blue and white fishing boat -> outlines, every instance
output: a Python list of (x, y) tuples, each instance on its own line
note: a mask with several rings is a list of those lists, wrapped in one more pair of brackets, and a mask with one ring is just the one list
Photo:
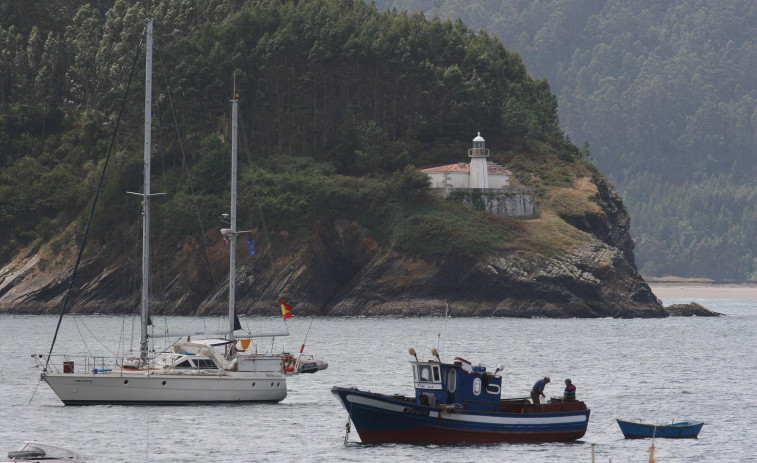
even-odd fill
[(490, 373), (484, 366), (475, 366), (458, 356), (452, 363), (442, 362), (436, 350), (432, 350), (435, 359), (424, 361), (418, 360), (413, 348), (408, 351), (416, 358), (411, 362), (414, 378), (415, 396), (389, 395), (363, 391), (356, 388), (334, 387), (331, 392), (336, 395), (347, 411), (362, 442), (452, 443), (539, 442), (574, 441), (584, 436), (588, 425), (590, 412), (583, 401), (557, 402), (535, 405), (527, 398), (501, 399), (502, 364)]
[(662, 425), (647, 424), (645, 423), (628, 421), (617, 419), (618, 424), (625, 437), (629, 439), (636, 438), (696, 438), (705, 423), (701, 421), (686, 421)]

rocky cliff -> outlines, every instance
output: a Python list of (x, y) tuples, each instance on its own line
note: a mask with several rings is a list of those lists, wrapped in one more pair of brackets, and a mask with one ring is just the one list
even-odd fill
[[(577, 179), (575, 186), (564, 190), (589, 202), (587, 207), (568, 207), (547, 194), (540, 208), (540, 217), (522, 220), (527, 235), (538, 235), (542, 229), (557, 226), (567, 229), (572, 238), (556, 251), (540, 252), (517, 246), (476, 255), (436, 255), (432, 257), (409, 256), (383, 247), (373, 238), (375, 232), (347, 218), (313, 225), (305, 239), (294, 241), (281, 232), (278, 248), (251, 261), (240, 252), (237, 279), (239, 313), (276, 315), (276, 299), (284, 298), (298, 314), (338, 316), (401, 316), (442, 315), (447, 310), (452, 316), (565, 317), (665, 317), (670, 315), (637, 271), (633, 257), (633, 241), (629, 233), (630, 219), (618, 194), (603, 177)], [(152, 307), (155, 312), (170, 314), (221, 314), (226, 313), (228, 272), (227, 254), (217, 230), (206, 234), (207, 250), (198, 242), (184, 237), (168, 254), (153, 277)], [(23, 254), (0, 270), (0, 311), (9, 312), (46, 313), (59, 311), (77, 251), (73, 245), (53, 253), (47, 245)], [(92, 313), (136, 312), (139, 298), (137, 279), (139, 263), (120, 257), (107, 256), (103, 248), (87, 252), (75, 283), (69, 306), (73, 312)], [(675, 315), (684, 315), (688, 312), (677, 307)]]

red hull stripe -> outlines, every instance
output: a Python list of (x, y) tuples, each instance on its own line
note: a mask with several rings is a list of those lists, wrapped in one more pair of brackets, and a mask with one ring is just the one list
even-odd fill
[(521, 442), (550, 442), (573, 441), (584, 436), (586, 430), (543, 432), (511, 432), (477, 431), (454, 429), (425, 425), (421, 425), (412, 428), (397, 430), (376, 431), (372, 430), (357, 430), (363, 443), (394, 442), (438, 443), (436, 444), (465, 442), (478, 443)]

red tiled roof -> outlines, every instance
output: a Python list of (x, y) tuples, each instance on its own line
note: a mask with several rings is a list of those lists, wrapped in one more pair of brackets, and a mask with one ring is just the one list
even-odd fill
[(456, 163), (457, 164), (452, 164), (448, 165), (429, 168), (420, 170), (422, 172), (469, 172), (469, 164), (465, 163), (460, 164)]

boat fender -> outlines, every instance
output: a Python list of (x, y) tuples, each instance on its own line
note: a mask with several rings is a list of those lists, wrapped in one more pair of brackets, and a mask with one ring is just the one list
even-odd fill
[(295, 365), (296, 361), (292, 355), (285, 355), (284, 358), (284, 363), (285, 371), (286, 373), (290, 373), (294, 372)]

